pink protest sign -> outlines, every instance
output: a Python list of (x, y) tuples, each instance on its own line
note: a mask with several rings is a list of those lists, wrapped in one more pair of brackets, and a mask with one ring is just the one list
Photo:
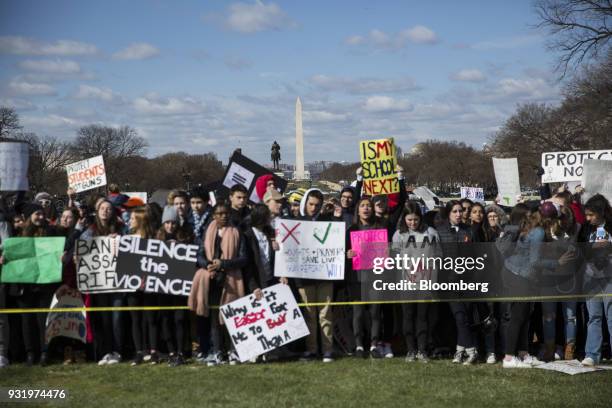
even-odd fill
[[(373, 260), (377, 257), (386, 257), (388, 237), (386, 229), (373, 229), (375, 230), (353, 231), (350, 233), (351, 247), (356, 254), (352, 259), (352, 264), (353, 270), (365, 270), (373, 268)], [(377, 244), (379, 245), (368, 245), (371, 244)]]

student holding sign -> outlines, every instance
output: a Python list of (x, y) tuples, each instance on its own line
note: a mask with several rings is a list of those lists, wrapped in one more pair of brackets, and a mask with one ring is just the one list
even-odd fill
[[(40, 352), (40, 365), (45, 366), (48, 362), (47, 345), (45, 339), (45, 334), (47, 313), (23, 313), (21, 317), (22, 333), (26, 354), (26, 364), (30, 366), (37, 360), (35, 352)], [(18, 308), (48, 308), (61, 279), (61, 265), (57, 283), (40, 284), (36, 283), (18, 283), (13, 288), (13, 292), (17, 292), (16, 302)], [(25, 206), (23, 213), (26, 220), (21, 235), (23, 237), (35, 238), (57, 236), (57, 230), (50, 225), (46, 219), (43, 207), (37, 203), (32, 203)], [(9, 265), (6, 254), (0, 257), (0, 264)]]
[[(368, 273), (368, 270), (359, 271), (352, 268), (352, 259), (356, 257), (357, 253), (352, 244), (351, 233), (357, 231), (373, 230), (380, 228), (378, 221), (374, 213), (374, 208), (371, 198), (362, 198), (357, 202), (356, 211), (353, 222), (347, 231), (347, 239), (346, 243), (347, 253), (347, 257), (345, 277), (348, 284), (349, 296), (351, 301), (362, 301), (361, 288), (362, 274)], [(372, 358), (380, 358), (384, 357), (377, 345), (380, 339), (381, 325), (381, 304), (372, 304), (367, 306), (361, 305), (353, 305), (353, 331), (355, 338), (355, 355), (361, 358), (365, 356), (364, 345), (364, 327), (367, 321), (369, 321), (370, 345), (369, 353)], [(369, 319), (365, 316), (366, 309), (369, 313)]]
[[(213, 220), (209, 225), (204, 236), (204, 244), (198, 255), (198, 264), (201, 268), (195, 274), (189, 300), (189, 307), (199, 316), (210, 317), (210, 323), (213, 359), (208, 360), (208, 365), (213, 366), (220, 364), (224, 361), (224, 353), (230, 344), (226, 331), (222, 329), (219, 313), (215, 310), (211, 313), (209, 305), (223, 305), (244, 296), (245, 290), (242, 270), (248, 262), (246, 243), (239, 229), (230, 224), (230, 207), (224, 203), (218, 203), (213, 209)], [(236, 353), (232, 350), (229, 354), (230, 364), (235, 364), (239, 361)]]

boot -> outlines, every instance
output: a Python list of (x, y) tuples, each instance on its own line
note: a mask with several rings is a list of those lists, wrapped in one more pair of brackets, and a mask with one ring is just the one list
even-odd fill
[(575, 342), (568, 342), (565, 346), (564, 355), (564, 359), (567, 360), (574, 360), (575, 358), (575, 349), (576, 347)]
[(543, 360), (547, 362), (552, 361), (554, 361), (555, 357), (555, 352), (556, 346), (554, 342), (548, 342), (544, 344), (544, 349)]

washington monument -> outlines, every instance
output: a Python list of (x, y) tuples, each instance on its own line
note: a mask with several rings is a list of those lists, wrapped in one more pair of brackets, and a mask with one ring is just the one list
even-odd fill
[(294, 179), (301, 180), (305, 179), (304, 162), (303, 138), (302, 117), (302, 107), (301, 102), (298, 96), (296, 103), (296, 145), (296, 153), (295, 166)]

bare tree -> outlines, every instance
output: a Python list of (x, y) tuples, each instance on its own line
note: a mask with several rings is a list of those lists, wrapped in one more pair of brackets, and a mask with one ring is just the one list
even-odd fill
[(0, 107), (0, 137), (8, 136), (11, 132), (22, 129), (18, 115), (13, 108), (5, 107)]
[(608, 0), (535, 0), (535, 8), (540, 20), (538, 27), (548, 29), (552, 37), (548, 46), (553, 50), (561, 52), (557, 67), (564, 77), (571, 66), (579, 67), (584, 59), (596, 58), (609, 48), (609, 41), (612, 37), (612, 1)]
[(73, 143), (73, 148), (76, 156), (83, 159), (94, 156), (101, 155), (109, 159), (123, 159), (144, 154), (147, 144), (145, 140), (137, 134), (136, 130), (128, 126), (124, 126), (117, 128), (95, 125), (91, 125), (80, 128), (77, 133), (77, 136)]

